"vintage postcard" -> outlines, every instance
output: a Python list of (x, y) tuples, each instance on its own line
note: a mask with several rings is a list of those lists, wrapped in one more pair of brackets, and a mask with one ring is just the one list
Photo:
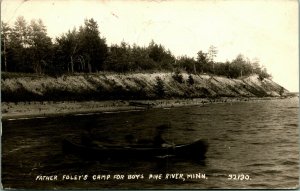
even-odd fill
[(153, 1), (90, 0), (1, 0), (1, 114), (2, 134), (1, 183), (3, 189), (83, 189), (295, 189), (299, 188), (299, 65), (299, 39), (298, 2), (281, 0), (276, 1), (198, 0), (187, 1), (177, 0)]

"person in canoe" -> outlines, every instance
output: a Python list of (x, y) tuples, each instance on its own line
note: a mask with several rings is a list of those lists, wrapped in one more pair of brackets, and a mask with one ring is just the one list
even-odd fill
[(93, 126), (92, 122), (88, 122), (84, 128), (82, 133), (81, 136), (81, 143), (86, 146), (93, 147), (98, 147), (100, 146), (101, 148), (101, 144), (96, 140), (95, 136), (95, 132), (93, 130)]
[(167, 147), (172, 146), (166, 142), (163, 138), (162, 135), (165, 130), (169, 128), (170, 128), (170, 126), (165, 124), (164, 124), (162, 125), (161, 125), (157, 127), (156, 126), (156, 130), (154, 138), (153, 143), (155, 147)]
[(92, 127), (88, 126), (85, 126), (81, 135), (81, 143), (86, 146), (93, 146), (94, 144), (93, 145)]
[(130, 144), (128, 145), (143, 145), (147, 147), (169, 147), (173, 145), (168, 144), (163, 138), (162, 134), (164, 133), (166, 129), (170, 128), (170, 126), (165, 124), (162, 125), (158, 126), (155, 129), (155, 134), (153, 138), (154, 139), (138, 139), (134, 136), (131, 134), (126, 135), (125, 138), (126, 142)]

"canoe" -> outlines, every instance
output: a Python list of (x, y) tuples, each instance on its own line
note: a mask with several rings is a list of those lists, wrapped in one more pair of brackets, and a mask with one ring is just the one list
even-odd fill
[(171, 156), (183, 158), (198, 159), (204, 159), (207, 151), (208, 145), (205, 141), (199, 140), (193, 142), (188, 144), (184, 144), (172, 146), (171, 145), (164, 147), (156, 147), (147, 145), (143, 146), (142, 145), (130, 146), (100, 146), (102, 147), (96, 146), (87, 146), (69, 141), (71, 140), (64, 139), (62, 144), (64, 153), (69, 153), (78, 155), (84, 158), (88, 158), (92, 159), (101, 158), (103, 159), (108, 158), (118, 158), (122, 157), (131, 158), (147, 158), (164, 156)]

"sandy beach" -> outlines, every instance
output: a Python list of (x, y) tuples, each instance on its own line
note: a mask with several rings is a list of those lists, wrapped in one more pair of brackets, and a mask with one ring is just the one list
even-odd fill
[(253, 101), (269, 99), (280, 99), (275, 97), (253, 98), (248, 98), (244, 97), (234, 98), (223, 97), (216, 99), (203, 98), (187, 99), (179, 99), (157, 100), (128, 100), (124, 101), (122, 100), (100, 101), (84, 101), (80, 102), (76, 101), (62, 101), (56, 102), (52, 101), (36, 102), (2, 102), (1, 107), (2, 115), (2, 119), (32, 118), (37, 117), (46, 117), (60, 115), (85, 114), (90, 113), (109, 112), (124, 111), (139, 110), (143, 110), (153, 108), (169, 108), (173, 107), (196, 106), (200, 106), (210, 104), (233, 102), (246, 101)]

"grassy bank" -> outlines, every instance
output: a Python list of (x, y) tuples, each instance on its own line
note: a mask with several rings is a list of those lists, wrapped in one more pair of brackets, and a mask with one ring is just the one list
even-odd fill
[(55, 77), (35, 75), (3, 73), (1, 83), (2, 102), (39, 101), (89, 101), (93, 100), (97, 101), (104, 100), (146, 100), (188, 98), (207, 98), (230, 97), (264, 97), (285, 95), (289, 92), (279, 85), (268, 79), (260, 80), (256, 75), (247, 77), (242, 79), (231, 79), (219, 76), (201, 75), (196, 75), (184, 73), (175, 74), (173, 73), (142, 73), (124, 74), (104, 73), (82, 74), (64, 75), (60, 77)]

